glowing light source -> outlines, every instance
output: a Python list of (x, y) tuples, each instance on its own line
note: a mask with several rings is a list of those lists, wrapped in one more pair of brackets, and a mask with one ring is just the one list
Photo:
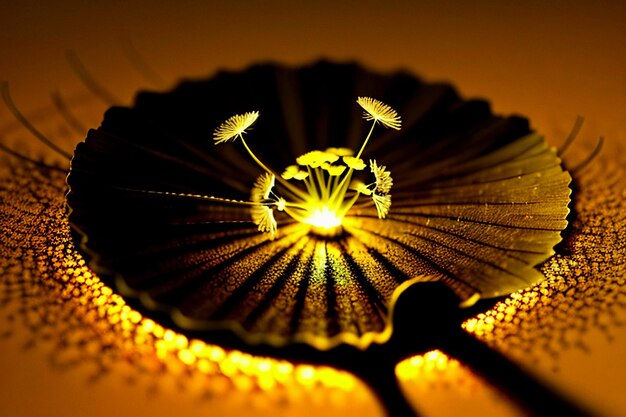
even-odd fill
[(342, 223), (342, 218), (338, 216), (336, 212), (331, 210), (326, 206), (324, 206), (314, 211), (304, 222), (312, 226), (316, 232), (320, 232), (325, 235), (332, 233), (336, 229), (340, 228)]

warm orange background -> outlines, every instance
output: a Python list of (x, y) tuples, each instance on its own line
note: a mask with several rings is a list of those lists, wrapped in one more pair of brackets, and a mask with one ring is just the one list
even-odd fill
[(10, 81), (15, 94), (24, 102), (34, 102), (53, 88), (77, 84), (65, 61), (65, 51), (74, 50), (123, 97), (128, 98), (136, 88), (138, 76), (125, 66), (120, 40), (129, 38), (156, 69), (167, 78), (185, 75), (206, 75), (221, 67), (239, 68), (259, 59), (298, 63), (324, 57), (342, 60), (356, 59), (370, 66), (383, 69), (407, 68), (432, 80), (452, 80), (465, 95), (489, 97), (497, 111), (522, 113), (530, 116), (537, 127), (552, 135), (567, 130), (577, 115), (583, 115), (588, 119), (587, 134), (602, 134), (614, 140), (623, 140), (626, 123), (626, 5), (619, 1), (544, 1), (506, 2), (494, 1), (470, 2), (445, 0), (437, 2), (381, 1), (318, 1), (314, 2), (246, 1), (182, 1), (178, 2), (116, 1), (101, 3), (63, 0), (57, 2), (9, 1), (0, 6), (0, 78)]
[[(123, 101), (129, 101), (136, 89), (147, 84), (128, 62), (124, 46), (129, 39), (167, 82), (186, 76), (208, 76), (220, 68), (238, 69), (260, 60), (302, 64), (323, 57), (338, 60), (356, 60), (379, 70), (406, 68), (430, 80), (452, 81), (464, 95), (490, 98), (496, 112), (524, 114), (553, 144), (560, 144), (579, 114), (587, 118), (581, 136), (593, 139), (604, 135), (611, 149), (626, 141), (626, 3), (619, 1), (579, 1), (471, 2), (443, 0), (438, 2), (380, 1), (196, 1), (165, 2), (139, 1), (80, 2), (67, 0), (54, 2), (34, 1), (3, 1), (0, 5), (0, 80), (9, 80), (14, 101), (26, 112), (48, 107), (50, 91), (59, 90), (68, 95), (85, 90), (67, 64), (65, 52), (73, 49), (94, 74)], [(59, 372), (48, 365), (45, 351), (22, 349), (20, 335), (0, 341), (0, 414), (8, 416), (143, 415), (256, 413), (245, 393), (223, 402), (216, 398), (199, 403), (175, 389), (150, 398), (140, 386), (125, 383), (126, 369), (94, 385), (85, 386), (82, 372)], [(573, 367), (580, 366), (582, 378), (599, 374), (597, 384), (606, 384), (607, 401), (620, 401), (619, 389), (626, 385), (625, 364), (621, 363), (626, 341), (626, 330), (620, 329), (613, 344), (600, 341), (591, 356), (580, 355), (564, 360)], [(373, 400), (365, 398), (335, 409), (326, 403), (303, 399), (291, 405), (278, 407), (273, 414), (288, 415), (295, 411), (302, 415), (360, 413), (380, 414)], [(5, 109), (0, 107), (0, 126), (12, 125), (12, 119)], [(433, 408), (446, 413), (444, 397), (432, 397)], [(608, 406), (609, 413), (626, 412), (626, 404)], [(613, 366), (614, 373), (595, 371)], [(488, 394), (475, 400), (490, 401)]]

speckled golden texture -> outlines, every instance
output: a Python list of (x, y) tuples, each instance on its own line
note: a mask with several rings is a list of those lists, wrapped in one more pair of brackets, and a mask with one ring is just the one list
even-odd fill
[[(626, 304), (625, 271), (626, 253), (626, 181), (622, 154), (618, 153), (605, 153), (582, 172), (575, 174), (577, 188), (575, 210), (576, 216), (559, 253), (544, 264), (541, 269), (548, 279), (534, 287), (514, 294), (496, 305), (493, 309), (466, 322), (465, 328), (490, 344), (516, 356), (529, 356), (534, 357), (557, 356), (565, 350), (574, 349), (586, 349), (585, 334), (593, 330), (600, 331), (609, 341), (615, 328), (624, 324), (623, 315)], [(614, 143), (611, 149), (621, 149)]]

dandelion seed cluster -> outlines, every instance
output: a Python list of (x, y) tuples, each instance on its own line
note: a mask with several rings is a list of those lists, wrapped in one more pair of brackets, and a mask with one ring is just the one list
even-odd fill
[[(360, 157), (368, 142), (377, 123), (392, 129), (399, 130), (401, 126), (401, 118), (390, 106), (370, 97), (358, 97), (357, 102), (364, 110), (363, 116), (365, 120), (372, 121), (372, 127), (355, 157), (353, 149), (332, 147), (323, 150), (313, 150), (297, 158), (297, 164), (286, 167), (280, 176), (263, 163), (252, 151), (243, 136), (259, 117), (258, 110), (232, 116), (217, 127), (213, 136), (216, 145), (233, 140), (240, 140), (251, 157), (265, 172), (259, 176), (252, 189), (251, 198), (251, 216), (259, 231), (269, 233), (273, 239), (279, 227), (272, 210), (283, 211), (298, 222), (310, 225), (313, 232), (325, 236), (333, 236), (341, 233), (342, 220), (358, 200), (360, 195), (370, 196), (380, 219), (385, 219), (391, 207), (391, 190), (393, 183), (390, 171), (370, 158), (369, 165), (375, 181), (366, 185), (360, 180), (352, 178), (356, 171), (363, 171), (367, 165)], [(296, 180), (299, 185), (294, 185), (290, 180)], [(276, 187), (277, 179), (280, 187)]]

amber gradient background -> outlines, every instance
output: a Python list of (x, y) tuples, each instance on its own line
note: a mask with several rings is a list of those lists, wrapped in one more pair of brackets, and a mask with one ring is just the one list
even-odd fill
[[(126, 50), (129, 40), (167, 83), (182, 77), (210, 75), (220, 68), (238, 69), (260, 60), (299, 64), (323, 57), (335, 60), (356, 60), (378, 70), (408, 69), (429, 80), (453, 81), (463, 95), (489, 97), (496, 112), (525, 114), (552, 144), (560, 144), (579, 114), (587, 119), (581, 135), (591, 140), (604, 135), (610, 151), (626, 141), (626, 3), (618, 1), (542, 1), (508, 2), (492, 1), (470, 2), (445, 0), (436, 2), (382, 1), (187, 1), (59, 1), (55, 2), (3, 0), (0, 4), (0, 79), (9, 81), (13, 97), (22, 110), (33, 113), (46, 108), (50, 91), (61, 90), (70, 94), (84, 89), (66, 61), (66, 51), (72, 50), (122, 102), (129, 102), (137, 89), (147, 83), (129, 65)], [(19, 335), (0, 341), (0, 414), (6, 416), (143, 415), (256, 413), (246, 402), (246, 397), (227, 401), (215, 399), (192, 403), (185, 394), (146, 395), (145, 389), (125, 382), (124, 371), (87, 386), (80, 371), (59, 372), (47, 364), (46, 351), (22, 349)], [(620, 329), (612, 343), (599, 342), (589, 354), (569, 360), (572, 367), (580, 366), (584, 378), (593, 378), (619, 401), (619, 388), (626, 386), (623, 354), (626, 343), (626, 330)], [(276, 415), (334, 413), (328, 405), (304, 401), (276, 409)], [(355, 412), (377, 415), (381, 412), (371, 399), (357, 401)], [(4, 107), (0, 109), (0, 127), (14, 122)], [(626, 411), (623, 403), (607, 409)], [(445, 404), (438, 404), (439, 410), (445, 415)], [(613, 368), (615, 372), (592, 371)]]

